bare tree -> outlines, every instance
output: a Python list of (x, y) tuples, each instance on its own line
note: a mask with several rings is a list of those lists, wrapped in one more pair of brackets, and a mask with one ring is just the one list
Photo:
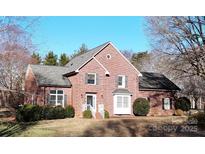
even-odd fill
[(120, 50), (121, 54), (122, 53), (130, 62), (133, 54), (133, 51), (131, 50)]
[(187, 76), (192, 76), (196, 75), (201, 77), (205, 80), (205, 22), (205, 17), (195, 16), (197, 17), (150, 17), (146, 18), (147, 24), (146, 30), (151, 41), (150, 41), (155, 51), (159, 51), (164, 53), (167, 55), (173, 55), (171, 60), (172, 64), (169, 68)]
[(31, 20), (26, 17), (1, 17), (0, 20), (0, 83), (5, 87), (10, 90), (10, 95), (13, 99), (17, 97), (21, 91), (22, 91), (24, 78), (26, 67), (29, 63), (32, 63), (31, 52), (35, 50), (32, 40), (31, 35), (31, 28), (37, 19), (35, 18)]

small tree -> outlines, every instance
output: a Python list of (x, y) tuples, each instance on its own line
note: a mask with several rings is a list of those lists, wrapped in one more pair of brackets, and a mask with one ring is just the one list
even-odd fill
[(134, 101), (133, 106), (133, 112), (136, 117), (137, 115), (140, 116), (145, 116), (149, 113), (150, 107), (149, 101), (144, 98), (138, 98)]
[(47, 65), (57, 65), (57, 55), (55, 55), (53, 51), (49, 51), (45, 58), (44, 64)]
[(62, 66), (66, 65), (69, 61), (69, 57), (64, 53), (62, 54), (61, 55), (59, 61), (59, 65)]

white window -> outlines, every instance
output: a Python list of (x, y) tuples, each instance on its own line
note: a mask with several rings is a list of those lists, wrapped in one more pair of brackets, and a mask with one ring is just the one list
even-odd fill
[(118, 78), (118, 88), (125, 88), (125, 83), (126, 85), (125, 80), (125, 75), (119, 75)]
[(123, 105), (121, 104), (123, 103), (122, 96), (117, 96), (117, 108), (122, 108)]
[(87, 83), (89, 84), (96, 85), (96, 73), (88, 73), (87, 76)]
[(114, 95), (114, 114), (131, 114), (131, 96), (129, 95)]
[(49, 99), (49, 104), (53, 106), (55, 106), (60, 105), (64, 107), (64, 94), (63, 90), (50, 90)]
[(170, 105), (171, 105), (170, 98), (164, 98), (164, 108), (165, 110), (169, 110), (171, 108)]

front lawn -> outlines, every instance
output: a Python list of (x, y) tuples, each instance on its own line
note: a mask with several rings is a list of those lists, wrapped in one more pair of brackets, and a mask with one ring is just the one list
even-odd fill
[(169, 116), (171, 117), (146, 117), (124, 118), (117, 118), (101, 120), (95, 119), (82, 119), (78, 118), (70, 119), (69, 118), (65, 119), (53, 120), (45, 120), (37, 122), (16, 124), (15, 122), (2, 122), (0, 125), (0, 136), (50, 136), (54, 137), (69, 136), (205, 136), (203, 131), (190, 128), (184, 128), (185, 124), (183, 124), (187, 117), (175, 117)]

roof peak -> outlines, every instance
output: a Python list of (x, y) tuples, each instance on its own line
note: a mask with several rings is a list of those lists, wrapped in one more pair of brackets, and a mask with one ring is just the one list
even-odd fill
[(88, 49), (88, 51), (82, 54), (77, 56), (72, 59), (71, 60), (75, 59), (84, 55), (88, 53), (88, 52), (92, 52), (94, 50), (98, 48), (103, 47), (108, 44), (112, 42), (111, 41), (107, 41), (109, 42), (106, 42), (102, 44), (97, 46), (90, 49)]

